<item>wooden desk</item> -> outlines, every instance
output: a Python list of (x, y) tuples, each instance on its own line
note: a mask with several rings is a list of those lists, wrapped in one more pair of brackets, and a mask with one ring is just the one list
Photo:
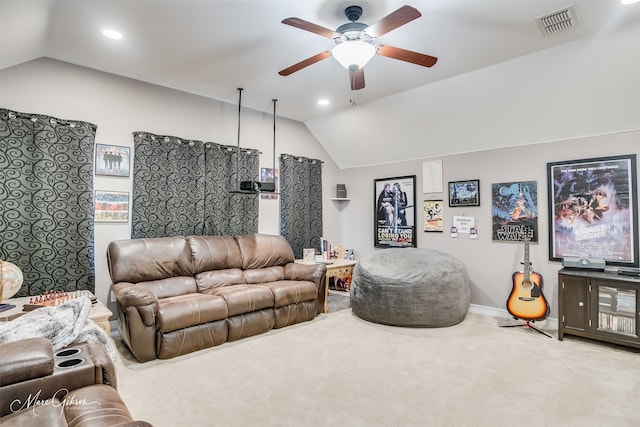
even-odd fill
[[(110, 336), (110, 326), (109, 319), (113, 313), (97, 299), (95, 304), (93, 304), (89, 315), (89, 318), (95, 322)], [(0, 321), (7, 321), (12, 320), (24, 314), (23, 307), (25, 304), (29, 304), (30, 297), (23, 297), (19, 298), (13, 298), (2, 301), (2, 303), (7, 303), (17, 306), (12, 309), (0, 312)], [(78, 291), (84, 293), (91, 298), (94, 295), (88, 291)]]
[[(330, 278), (345, 278), (352, 275), (354, 267), (358, 261), (353, 260), (339, 259), (332, 259), (330, 264), (326, 264), (327, 270), (325, 284), (325, 299), (323, 312), (328, 313), (328, 299)], [(300, 260), (296, 260), (297, 263), (306, 264), (315, 264), (315, 262)]]

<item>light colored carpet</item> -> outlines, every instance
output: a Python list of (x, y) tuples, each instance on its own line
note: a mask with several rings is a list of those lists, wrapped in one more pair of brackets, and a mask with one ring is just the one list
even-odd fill
[(570, 337), (562, 341), (548, 338), (526, 328), (499, 328), (509, 320), (471, 312), (463, 322), (452, 327), (432, 329), (401, 328), (368, 323), (352, 315), (351, 309), (318, 316), (315, 320), (168, 360), (156, 360), (142, 364), (135, 362), (118, 338), (114, 338), (118, 351), (119, 391), (135, 418), (148, 421), (159, 427), (180, 425), (197, 426), (471, 426), (640, 426), (640, 358), (637, 351)]
[(350, 296), (349, 292), (342, 291), (330, 290), (328, 296), (327, 305), (328, 303), (328, 309), (330, 313), (350, 308)]

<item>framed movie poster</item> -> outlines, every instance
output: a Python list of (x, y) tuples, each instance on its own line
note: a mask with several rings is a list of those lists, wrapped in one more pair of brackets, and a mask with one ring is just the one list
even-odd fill
[(374, 241), (375, 247), (416, 247), (416, 211), (415, 207), (416, 195), (416, 175), (379, 179), (374, 179)]
[(424, 232), (443, 232), (443, 200), (424, 200)]
[(532, 242), (538, 242), (538, 197), (536, 181), (526, 181), (522, 182), (516, 182), (496, 183), (492, 184), (492, 205), (493, 241), (524, 241), (526, 237)]
[(638, 232), (636, 155), (624, 155), (610, 157), (548, 163), (547, 172), (549, 203), (549, 260), (560, 260), (565, 257), (604, 259), (607, 264), (634, 267), (638, 267)]
[(100, 144), (96, 144), (95, 157), (95, 175), (102, 175), (128, 177), (130, 174), (130, 147)]
[(464, 181), (448, 182), (449, 192), (449, 206), (452, 207), (475, 206), (480, 206), (480, 197), (479, 193), (480, 189), (479, 180), (468, 180)]
[(95, 191), (95, 222), (110, 222), (119, 223), (128, 222), (129, 210), (129, 192)]

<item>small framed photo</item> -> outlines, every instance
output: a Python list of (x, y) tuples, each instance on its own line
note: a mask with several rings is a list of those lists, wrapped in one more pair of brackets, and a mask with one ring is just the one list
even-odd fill
[(129, 177), (130, 173), (130, 147), (101, 144), (96, 144), (95, 157), (95, 174), (98, 175)]
[(129, 212), (129, 192), (97, 191), (95, 193), (95, 222), (101, 222), (124, 223), (128, 222)]
[(448, 182), (449, 192), (449, 207), (480, 206), (480, 189), (479, 180), (474, 180)]
[(424, 200), (424, 232), (443, 232), (443, 210), (444, 200)]

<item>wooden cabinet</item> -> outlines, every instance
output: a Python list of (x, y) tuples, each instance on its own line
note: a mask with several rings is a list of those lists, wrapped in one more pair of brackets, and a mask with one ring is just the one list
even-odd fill
[(633, 347), (640, 348), (640, 339), (638, 333), (640, 326), (639, 322), (640, 314), (640, 278), (620, 275), (608, 272), (595, 272), (561, 269), (558, 274), (558, 316), (559, 320), (558, 339), (562, 340), (565, 334), (569, 334)]

